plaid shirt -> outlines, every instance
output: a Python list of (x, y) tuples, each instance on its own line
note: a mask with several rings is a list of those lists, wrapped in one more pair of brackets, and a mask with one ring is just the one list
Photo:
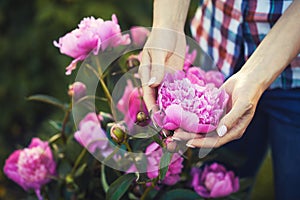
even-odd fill
[[(201, 48), (211, 56), (220, 70), (228, 77), (240, 69), (244, 63), (250, 56), (288, 6), (292, 3), (292, 0), (204, 0), (201, 7), (198, 8), (191, 25), (191, 31), (194, 37), (198, 42)], [(296, 87), (300, 87), (300, 53), (271, 85), (270, 88), (274, 88), (278, 87), (286, 89)]]

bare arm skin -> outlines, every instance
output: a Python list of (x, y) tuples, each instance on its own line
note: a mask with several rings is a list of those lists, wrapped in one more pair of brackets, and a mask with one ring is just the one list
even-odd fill
[[(227, 80), (222, 86), (230, 96), (230, 100), (228, 105), (229, 111), (221, 120), (217, 131), (219, 135), (205, 138), (192, 139), (188, 141), (187, 146), (198, 147), (218, 147), (231, 141), (241, 137), (252, 119), (258, 102), (262, 94), (279, 75), (298, 54), (300, 50), (300, 11), (300, 1), (293, 1), (293, 2), (280, 18), (239, 72), (238, 72)], [(180, 134), (176, 134), (175, 137), (184, 137)]]
[(190, 0), (154, 0), (153, 23), (153, 28), (142, 52), (142, 60), (139, 68), (139, 72), (143, 87), (143, 97), (149, 111), (150, 110), (155, 107), (156, 89), (155, 89), (161, 82), (164, 76), (166, 69), (166, 67), (175, 70), (179, 70), (183, 67), (186, 44), (184, 32), (184, 27), (189, 6)]

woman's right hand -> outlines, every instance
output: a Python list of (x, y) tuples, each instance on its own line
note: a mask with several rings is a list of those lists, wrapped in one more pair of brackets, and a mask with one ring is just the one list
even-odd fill
[(169, 71), (178, 70), (182, 70), (184, 62), (186, 47), (186, 40), (183, 31), (179, 31), (170, 29), (160, 28), (153, 28), (147, 41), (142, 52), (142, 57), (139, 69), (139, 74), (141, 79), (143, 90), (143, 97), (147, 107), (149, 111), (155, 107), (156, 103), (156, 87), (159, 86), (164, 77), (165, 72)]

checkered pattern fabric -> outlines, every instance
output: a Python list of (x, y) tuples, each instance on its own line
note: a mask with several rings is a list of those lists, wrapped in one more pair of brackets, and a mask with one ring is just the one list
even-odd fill
[[(292, 0), (204, 0), (197, 10), (191, 24), (191, 31), (194, 37), (199, 43), (200, 47), (212, 57), (218, 67), (225, 75), (227, 77), (238, 71), (243, 64), (250, 56), (278, 19), (286, 9), (292, 2)], [(281, 74), (272, 84), (269, 88), (274, 88), (278, 87), (287, 89), (296, 87), (300, 87), (300, 54)]]

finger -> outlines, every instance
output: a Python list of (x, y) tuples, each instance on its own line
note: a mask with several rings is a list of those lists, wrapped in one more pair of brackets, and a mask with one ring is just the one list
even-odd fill
[(213, 137), (198, 138), (190, 140), (189, 140), (186, 145), (187, 147), (194, 148), (211, 148), (218, 147), (217, 144), (218, 142), (221, 138), (217, 136), (215, 136)]
[(145, 103), (148, 110), (149, 112), (155, 105), (155, 100), (156, 96), (155, 89), (149, 87), (148, 84), (150, 76), (150, 59), (149, 55), (147, 51), (144, 51), (142, 55), (141, 63), (139, 67), (139, 75), (141, 80), (143, 92), (143, 98)]
[(172, 138), (173, 140), (178, 141), (185, 141), (197, 138), (205, 137), (202, 135), (194, 133), (190, 133), (185, 131), (184, 130), (179, 128), (180, 129), (175, 130), (173, 135)]
[(163, 50), (152, 50), (151, 59), (151, 67), (150, 78), (148, 84), (151, 87), (157, 87), (162, 81), (164, 77), (164, 72), (165, 62), (167, 54), (167, 51)]
[(216, 134), (211, 137), (200, 138), (196, 138), (191, 140), (187, 142), (187, 146), (189, 147), (208, 148), (216, 148), (221, 146), (231, 141), (235, 140), (240, 139), (245, 131), (251, 120), (252, 119), (251, 114), (247, 114), (240, 118), (237, 124), (227, 132), (227, 134), (222, 137), (220, 137), (217, 135)]
[(149, 113), (151, 113), (151, 110), (155, 108), (157, 106), (156, 103), (156, 93), (155, 88), (152, 88), (146, 85), (145, 85), (142, 87), (143, 91), (143, 99), (145, 103)]
[(147, 51), (143, 51), (141, 61), (138, 72), (141, 80), (142, 86), (147, 85), (148, 85), (148, 84), (150, 77), (150, 60), (149, 53)]
[(225, 134), (237, 124), (240, 119), (246, 115), (251, 114), (254, 105), (253, 104), (245, 103), (244, 101), (238, 100), (238, 101), (234, 103), (231, 110), (222, 118), (217, 129), (217, 132), (220, 137), (224, 136)]

